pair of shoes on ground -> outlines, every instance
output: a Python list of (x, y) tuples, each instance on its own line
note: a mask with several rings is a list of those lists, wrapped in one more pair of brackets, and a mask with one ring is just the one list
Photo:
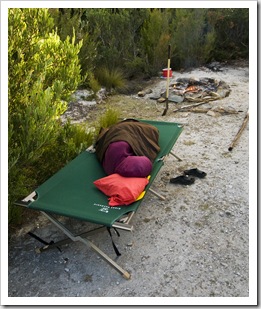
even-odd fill
[(200, 178), (204, 178), (207, 174), (204, 172), (196, 168), (192, 168), (194, 169), (185, 170), (183, 175), (173, 178), (170, 179), (170, 183), (174, 183), (178, 184), (189, 185), (193, 184), (195, 182), (195, 178), (191, 176), (194, 176)]

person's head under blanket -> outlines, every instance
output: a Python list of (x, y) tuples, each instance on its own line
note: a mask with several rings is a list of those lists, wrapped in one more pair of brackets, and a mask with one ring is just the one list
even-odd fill
[(159, 137), (159, 133), (157, 128), (149, 124), (130, 119), (128, 119), (101, 131), (96, 142), (96, 153), (99, 160), (102, 164), (107, 175), (117, 173), (125, 177), (145, 177), (149, 175), (152, 169), (152, 164), (156, 157), (160, 149), (158, 142)]

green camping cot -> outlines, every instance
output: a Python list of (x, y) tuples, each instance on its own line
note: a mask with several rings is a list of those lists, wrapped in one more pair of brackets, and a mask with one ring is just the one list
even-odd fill
[[(108, 197), (95, 187), (93, 182), (98, 179), (106, 176), (104, 171), (94, 152), (90, 152), (88, 149), (80, 154), (59, 171), (41, 185), (32, 193), (22, 200), (16, 202), (15, 205), (24, 206), (30, 209), (42, 212), (45, 216), (65, 234), (67, 238), (61, 241), (48, 243), (44, 241), (39, 237), (32, 233), (30, 235), (41, 241), (46, 245), (37, 250), (40, 252), (54, 247), (59, 248), (59, 246), (72, 241), (79, 241), (90, 247), (125, 278), (129, 279), (130, 275), (127, 271), (123, 269), (112, 259), (102, 251), (91, 241), (87, 237), (103, 230), (112, 228), (121, 230), (132, 231), (133, 227), (131, 223), (133, 218), (144, 198), (141, 199), (127, 206), (115, 207), (108, 206)], [(150, 188), (154, 180), (164, 163), (164, 159), (167, 155), (171, 154), (179, 160), (182, 160), (175, 155), (172, 149), (182, 131), (182, 125), (177, 123), (145, 120), (139, 120), (150, 124), (159, 129), (159, 139), (160, 151), (154, 163), (149, 182), (145, 190), (145, 195), (149, 191), (163, 199), (165, 198)], [(61, 217), (67, 217), (85, 221), (99, 226), (98, 227), (82, 234), (76, 235), (67, 228), (59, 219)], [(117, 250), (112, 240), (115, 251)]]

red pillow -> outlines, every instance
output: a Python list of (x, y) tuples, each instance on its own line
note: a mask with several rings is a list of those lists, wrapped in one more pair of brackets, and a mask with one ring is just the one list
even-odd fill
[(131, 177), (123, 177), (116, 173), (99, 179), (94, 181), (94, 185), (106, 195), (109, 197), (109, 206), (115, 206), (128, 205), (136, 201), (137, 199), (144, 190), (149, 181), (147, 178)]

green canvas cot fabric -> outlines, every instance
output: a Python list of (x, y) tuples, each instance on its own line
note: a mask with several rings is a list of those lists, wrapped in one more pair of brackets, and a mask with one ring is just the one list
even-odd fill
[[(68, 164), (35, 190), (37, 194), (35, 201), (31, 201), (27, 207), (36, 210), (53, 213), (59, 215), (70, 217), (110, 227), (120, 218), (125, 214), (137, 210), (143, 200), (142, 199), (128, 206), (112, 207), (108, 206), (108, 197), (96, 188), (93, 182), (98, 179), (106, 176), (101, 164), (98, 160), (96, 154), (84, 151)], [(157, 160), (169, 153), (182, 131), (182, 127), (176, 123), (140, 120), (153, 125), (159, 129), (159, 139), (160, 151), (153, 165), (150, 181), (146, 188), (147, 191), (161, 168), (163, 164), (163, 160)]]

